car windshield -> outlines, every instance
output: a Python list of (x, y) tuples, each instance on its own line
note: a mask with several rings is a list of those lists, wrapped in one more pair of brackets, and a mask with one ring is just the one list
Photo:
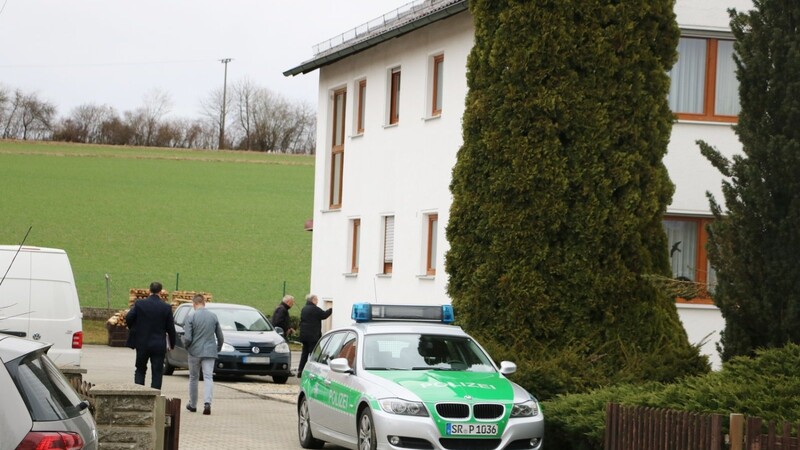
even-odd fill
[(9, 362), (6, 366), (20, 392), (33, 420), (38, 421), (50, 421), (70, 419), (78, 416), (81, 411), (80, 405), (81, 401), (59, 370), (47, 356), (37, 352)]
[(459, 337), (443, 335), (417, 334), (379, 334), (366, 336), (364, 343), (363, 362), (366, 370), (437, 370), (483, 372), (492, 372), (496, 370), (489, 358), (472, 339), (465, 337)]
[(273, 328), (263, 315), (256, 310), (248, 309), (231, 309), (216, 308), (210, 309), (218, 318), (222, 331), (271, 331)]

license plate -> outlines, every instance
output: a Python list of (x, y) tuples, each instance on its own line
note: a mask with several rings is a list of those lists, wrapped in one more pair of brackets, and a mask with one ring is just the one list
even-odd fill
[(259, 356), (249, 356), (243, 358), (243, 362), (246, 364), (268, 364), (270, 363), (270, 359), (269, 357)]
[(446, 423), (446, 435), (497, 435), (497, 424), (460, 424)]

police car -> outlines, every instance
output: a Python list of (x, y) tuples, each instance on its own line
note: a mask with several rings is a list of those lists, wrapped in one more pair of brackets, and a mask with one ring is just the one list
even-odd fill
[(436, 306), (380, 305), (359, 303), (352, 310), (354, 325), (329, 332), (323, 336), (310, 356), (302, 375), (298, 400), (298, 430), (300, 443), (303, 448), (320, 448), (327, 442), (348, 448), (361, 450), (396, 449), (507, 449), (542, 449), (544, 422), (537, 398), (505, 377), (517, 370), (514, 363), (503, 361), (498, 368), (482, 347), (459, 327), (453, 325), (453, 311), (450, 305)]

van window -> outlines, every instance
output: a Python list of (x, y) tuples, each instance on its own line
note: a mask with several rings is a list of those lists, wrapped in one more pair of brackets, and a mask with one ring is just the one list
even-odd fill
[(183, 326), (189, 311), (192, 310), (192, 307), (183, 306), (178, 308), (175, 314), (175, 318), (174, 320), (175, 324), (180, 325), (178, 326)]
[(60, 371), (43, 352), (34, 352), (23, 357), (6, 363), (6, 367), (15, 383), (34, 421), (50, 421), (70, 419), (79, 416), (81, 412), (80, 406), (81, 401), (63, 376)]
[(79, 302), (75, 300), (74, 293), (74, 288), (72, 284), (60, 281), (42, 280), (37, 280), (30, 283), (31, 300), (30, 305), (32, 316), (38, 319), (58, 319), (71, 318), (78, 315)]

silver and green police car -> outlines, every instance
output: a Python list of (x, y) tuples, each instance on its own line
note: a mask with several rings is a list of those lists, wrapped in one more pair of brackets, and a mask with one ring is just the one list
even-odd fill
[(459, 327), (453, 325), (453, 311), (451, 305), (439, 306), (381, 305), (360, 303), (353, 306), (354, 325), (329, 332), (321, 338), (303, 371), (298, 399), (298, 427), (300, 444), (305, 448), (321, 448), (325, 442), (360, 450), (393, 449), (542, 449), (544, 428), (543, 416), (536, 398), (506, 377), (517, 369), (514, 363), (503, 361), (499, 368), (479, 345)]

